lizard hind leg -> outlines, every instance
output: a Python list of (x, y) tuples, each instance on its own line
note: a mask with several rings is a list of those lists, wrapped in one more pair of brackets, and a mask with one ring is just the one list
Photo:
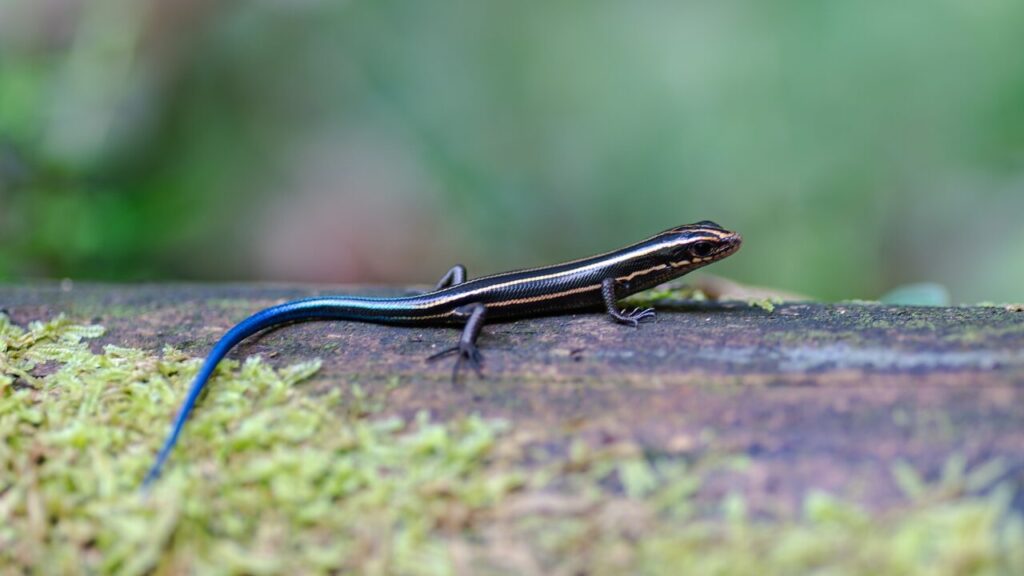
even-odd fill
[(435, 290), (439, 290), (445, 288), (460, 284), (466, 281), (467, 277), (467, 270), (462, 264), (456, 264), (449, 269), (442, 277), (435, 286)]
[(464, 364), (472, 368), (480, 378), (484, 378), (482, 370), (483, 358), (476, 343), (486, 318), (486, 306), (480, 302), (460, 307), (457, 311), (460, 315), (467, 317), (465, 326), (458, 342), (455, 346), (441, 351), (428, 357), (426, 361), (431, 362), (450, 355), (455, 354), (456, 358), (452, 373), (452, 383), (457, 383), (459, 372)]
[[(466, 281), (467, 277), (467, 270), (463, 265), (458, 264), (453, 266), (442, 276), (433, 289), (427, 292), (440, 290), (446, 288), (460, 284)], [(425, 293), (419, 290), (409, 290), (405, 292), (405, 296), (415, 296)]]

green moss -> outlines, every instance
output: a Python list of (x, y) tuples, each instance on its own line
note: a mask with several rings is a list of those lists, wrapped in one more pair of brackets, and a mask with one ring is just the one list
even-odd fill
[(708, 300), (707, 296), (699, 289), (689, 286), (684, 285), (673, 288), (656, 288), (636, 294), (624, 300), (623, 304), (628, 307), (652, 307), (669, 302), (704, 302)]
[(982, 301), (982, 302), (962, 304), (959, 307), (972, 308), (970, 307), (993, 308), (1001, 308), (1010, 311), (1024, 311), (1024, 304), (1018, 303), (1001, 303), (989, 301)]
[(760, 298), (758, 299), (751, 299), (747, 300), (748, 305), (759, 308), (769, 313), (773, 312), (776, 304), (782, 304), (781, 300), (777, 298)]
[[(651, 459), (626, 442), (594, 445), (568, 434), (566, 456), (552, 455), (534, 434), (520, 433), (504, 422), (470, 415), (441, 423), (424, 413), (407, 420), (384, 415), (357, 383), (318, 396), (301, 386), (320, 366), (314, 361), (276, 369), (256, 358), (222, 364), (163, 477), (145, 499), (137, 489), (200, 362), (170, 348), (156, 353), (110, 346), (97, 355), (86, 344), (103, 330), (58, 319), (22, 328), (0, 318), (0, 565), (16, 573), (44, 567), (52, 573), (355, 573), (364, 574), (544, 573), (641, 574), (713, 573), (954, 574), (1020, 573), (1024, 569), (1022, 520), (1009, 511), (1010, 491), (998, 488), (985, 497), (971, 496), (1001, 476), (997, 465), (970, 473), (955, 459), (938, 485), (929, 485), (905, 465), (894, 472), (912, 499), (909, 506), (877, 515), (819, 492), (809, 495), (799, 518), (750, 519), (741, 494), (719, 500), (697, 497), (705, 475), (726, 465), (728, 457), (705, 456), (693, 462)], [(400, 385), (396, 378), (382, 395)]]
[(1015, 336), (1024, 334), (1024, 323), (1018, 324), (1010, 324), (1002, 326), (982, 327), (971, 326), (965, 328), (961, 331), (947, 335), (945, 339), (951, 341), (958, 341), (966, 343), (972, 343), (998, 339), (1009, 336)]
[(919, 318), (914, 318), (901, 323), (900, 328), (907, 331), (935, 331), (937, 328), (935, 322)]

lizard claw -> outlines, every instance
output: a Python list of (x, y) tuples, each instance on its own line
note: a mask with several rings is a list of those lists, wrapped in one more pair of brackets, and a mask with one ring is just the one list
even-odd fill
[(640, 309), (642, 308), (634, 308), (634, 309), (627, 311), (625, 309), (621, 311), (621, 317), (616, 318), (619, 322), (636, 327), (641, 323), (647, 321), (654, 321), (656, 314), (653, 308)]
[(428, 357), (426, 362), (432, 362), (446, 356), (454, 354), (457, 355), (452, 374), (452, 380), (453, 384), (457, 382), (459, 371), (465, 363), (474, 370), (479, 378), (484, 378), (482, 370), (483, 357), (478, 347), (471, 343), (465, 343), (461, 342), (457, 345), (441, 351)]

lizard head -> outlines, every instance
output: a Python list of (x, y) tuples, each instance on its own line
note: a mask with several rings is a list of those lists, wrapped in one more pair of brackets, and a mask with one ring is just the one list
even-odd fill
[(696, 223), (675, 227), (658, 235), (664, 247), (660, 252), (663, 258), (663, 262), (678, 272), (686, 272), (722, 259), (736, 252), (742, 244), (742, 239), (739, 234), (725, 229), (711, 221), (702, 221)]
[(660, 233), (627, 249), (616, 278), (624, 294), (632, 294), (658, 285), (686, 274), (691, 271), (722, 259), (734, 253), (740, 248), (742, 240), (739, 234), (724, 229), (712, 221), (702, 221), (696, 223), (675, 227)]

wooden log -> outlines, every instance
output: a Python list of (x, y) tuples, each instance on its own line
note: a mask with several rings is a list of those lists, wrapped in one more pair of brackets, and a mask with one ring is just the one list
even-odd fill
[[(485, 379), (469, 374), (453, 387), (448, 362), (427, 364), (424, 357), (452, 344), (459, 334), (451, 328), (393, 327), (338, 321), (311, 322), (277, 329), (240, 345), (232, 357), (258, 354), (280, 365), (320, 357), (325, 364), (312, 389), (357, 382), (372, 397), (386, 398), (386, 410), (408, 416), (426, 408), (439, 419), (472, 412), (506, 418), (516, 427), (550, 435), (554, 447), (566, 431), (634, 441), (651, 457), (684, 457), (715, 451), (747, 455), (751, 466), (742, 477), (711, 479), (711, 492), (742, 489), (752, 506), (797, 505), (811, 488), (852, 496), (876, 509), (901, 500), (890, 470), (902, 460), (935, 477), (951, 454), (961, 455), (971, 465), (1002, 457), (1011, 480), (1024, 477), (1024, 311), (1014, 306), (896, 307), (867, 303), (777, 304), (772, 312), (740, 302), (659, 301), (657, 321), (635, 329), (614, 324), (597, 311), (487, 325), (480, 342), (485, 358)], [(227, 328), (261, 308), (293, 298), (329, 293), (394, 294), (404, 290), (348, 286), (320, 288), (255, 285), (163, 285), (113, 286), (64, 283), (0, 286), (0, 304), (18, 324), (62, 314), (107, 326), (107, 334), (92, 345), (114, 344), (154, 350), (170, 345), (202, 357)]]

